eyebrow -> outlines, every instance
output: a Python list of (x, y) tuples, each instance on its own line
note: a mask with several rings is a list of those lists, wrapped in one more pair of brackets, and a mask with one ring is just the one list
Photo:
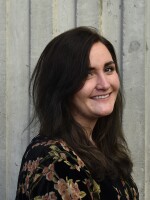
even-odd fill
[(115, 64), (115, 62), (114, 61), (110, 61), (104, 64), (105, 67), (111, 65), (111, 64)]
[[(116, 66), (115, 62), (113, 61), (108, 61), (110, 62), (106, 62), (104, 65), (104, 67), (106, 67), (112, 64), (114, 64)], [(94, 70), (95, 68), (96, 67), (89, 66), (90, 70)]]

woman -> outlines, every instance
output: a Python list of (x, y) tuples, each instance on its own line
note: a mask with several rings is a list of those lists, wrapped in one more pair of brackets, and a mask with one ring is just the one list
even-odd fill
[(39, 135), (34, 138), (28, 147), (23, 158), (19, 176), (16, 199), (52, 199), (76, 200), (79, 199), (88, 200), (92, 199), (111, 200), (116, 200), (120, 199), (125, 200), (139, 200), (137, 188), (131, 176), (132, 170), (132, 162), (129, 155), (129, 151), (123, 135), (122, 126), (122, 109), (123, 105), (117, 61), (114, 49), (111, 43), (103, 37), (98, 34), (95, 29), (84, 27), (79, 27), (61, 34), (55, 38), (47, 45), (40, 58), (33, 73), (31, 81), (33, 96), (33, 101), (35, 109), (35, 114), (34, 118), (38, 119), (40, 128)]

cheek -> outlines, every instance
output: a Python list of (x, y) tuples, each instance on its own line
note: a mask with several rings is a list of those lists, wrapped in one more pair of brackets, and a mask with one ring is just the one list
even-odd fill
[(115, 89), (117, 90), (115, 91), (119, 91), (120, 87), (120, 81), (118, 75), (117, 73), (116, 76), (115, 75), (113, 82), (115, 83), (113, 84)]
[(84, 107), (87, 103), (87, 102), (89, 99), (92, 92), (92, 88), (90, 83), (89, 82), (87, 83), (75, 94), (74, 95), (72, 99), (72, 104), (74, 108), (80, 108)]
[(83, 100), (84, 102), (84, 99), (86, 95), (83, 89), (84, 88), (80, 89), (80, 91), (79, 91), (75, 94), (74, 95), (72, 99), (72, 105), (77, 106), (79, 106), (80, 105)]
[(85, 103), (85, 99), (86, 99), (83, 93), (80, 91), (81, 92), (77, 92), (73, 97), (71, 101), (71, 105), (70, 103), (71, 107), (70, 108), (72, 113), (74, 117), (78, 115), (78, 113), (80, 113), (81, 112), (83, 108)]
[(84, 90), (82, 90), (78, 92), (74, 95), (73, 99), (73, 103), (76, 104), (76, 103), (79, 104), (83, 101), (85, 100), (87, 94), (86, 93)]
[(84, 85), (74, 96), (75, 99), (83, 99), (88, 98), (91, 94), (93, 90), (93, 85), (92, 81), (87, 81)]
[(119, 92), (120, 87), (120, 83), (119, 78), (116, 85), (116, 88)]

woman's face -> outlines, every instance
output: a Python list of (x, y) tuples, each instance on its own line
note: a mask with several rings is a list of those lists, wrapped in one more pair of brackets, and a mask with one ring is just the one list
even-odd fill
[(77, 122), (79, 122), (81, 125), (86, 124), (92, 120), (96, 120), (100, 117), (102, 117), (108, 115), (112, 113), (118, 92), (120, 83), (119, 82), (119, 78), (117, 73), (115, 64), (110, 53), (104, 44), (97, 42), (92, 47), (90, 51), (89, 57), (90, 63), (89, 73), (84, 85), (78, 92), (74, 94), (72, 101), (72, 113)]

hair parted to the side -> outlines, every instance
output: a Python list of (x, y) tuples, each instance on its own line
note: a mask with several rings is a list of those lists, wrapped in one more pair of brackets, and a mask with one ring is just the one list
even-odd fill
[(123, 134), (122, 125), (123, 99), (121, 89), (119, 91), (115, 104), (113, 112), (108, 116), (102, 117), (97, 121), (92, 134), (92, 138), (97, 147), (95, 147), (87, 137), (84, 128), (73, 119), (70, 108), (70, 102), (73, 95), (84, 85), (88, 72), (88, 68), (90, 64), (89, 57), (90, 50), (94, 43), (99, 42), (103, 43), (109, 51), (116, 65), (117, 72), (119, 75), (116, 55), (114, 49), (111, 43), (97, 32), (94, 28), (82, 27), (78, 27), (65, 32), (54, 38), (46, 47), (40, 57), (32, 76), (30, 84), (30, 89), (32, 89), (33, 101), (35, 112), (34, 118), (39, 119), (40, 129), (40, 134), (48, 137), (51, 139), (63, 139), (79, 156), (84, 162), (96, 180), (100, 181), (106, 176), (113, 179), (121, 176), (125, 178), (130, 177), (132, 170), (132, 162), (129, 155), (129, 151)]

